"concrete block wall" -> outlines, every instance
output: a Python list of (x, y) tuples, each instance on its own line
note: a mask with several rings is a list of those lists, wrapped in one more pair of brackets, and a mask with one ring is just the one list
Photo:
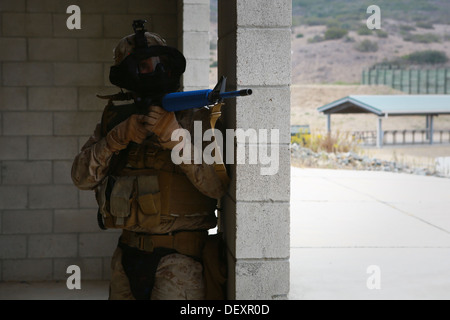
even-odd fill
[(178, 19), (180, 21), (178, 33), (179, 35), (178, 46), (185, 56), (187, 60), (186, 71), (183, 80), (183, 87), (185, 91), (198, 90), (209, 88), (209, 58), (210, 52), (209, 35), (210, 23), (209, 19), (210, 13), (210, 0), (179, 0)]
[(238, 148), (246, 148), (246, 163), (227, 166), (233, 179), (230, 189), (224, 200), (223, 227), (227, 239), (229, 270), (228, 294), (230, 299), (286, 299), (289, 292), (289, 247), (290, 155), (289, 147), (290, 87), (291, 80), (290, 65), (291, 58), (290, 35), (292, 4), (290, 0), (219, 0), (218, 7), (219, 36), (218, 45), (218, 58), (219, 74), (228, 75), (228, 90), (247, 88), (253, 88), (253, 96), (237, 98), (235, 102), (228, 102), (225, 108), (225, 120), (227, 128), (260, 131), (266, 129), (269, 135), (272, 130), (278, 130), (279, 138), (273, 140), (269, 138), (268, 150), (278, 154), (279, 165), (274, 174), (262, 175), (260, 169), (269, 167), (259, 159), (256, 164), (252, 164), (249, 159), (250, 150), (258, 150), (266, 146), (263, 140), (242, 142), (235, 140), (234, 145), (235, 155)]
[[(109, 84), (108, 76), (112, 60), (112, 50), (120, 38), (132, 33), (132, 19), (143, 18), (148, 20), (147, 28), (162, 35), (172, 47), (180, 45), (188, 52), (189, 68), (184, 82), (187, 87), (208, 86), (208, 81), (199, 81), (190, 72), (203, 72), (202, 58), (208, 58), (209, 46), (204, 52), (193, 43), (203, 41), (209, 16), (207, 1), (178, 0), (0, 0), (0, 280), (40, 280), (67, 279), (66, 268), (73, 263), (80, 266), (82, 279), (109, 279), (110, 258), (117, 243), (118, 231), (99, 231), (96, 221), (96, 204), (93, 192), (79, 190), (73, 186), (70, 176), (72, 161), (99, 121), (105, 102), (95, 97), (96, 93), (115, 93), (119, 90)], [(69, 5), (78, 5), (81, 10), (81, 30), (69, 30), (66, 26), (67, 15), (66, 10)]]

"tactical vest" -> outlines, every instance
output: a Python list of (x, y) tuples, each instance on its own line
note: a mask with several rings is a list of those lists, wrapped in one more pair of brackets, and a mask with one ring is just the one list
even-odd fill
[[(109, 173), (96, 190), (96, 197), (99, 207), (99, 211), (105, 228), (119, 228), (131, 230), (147, 231), (159, 225), (162, 219), (173, 219), (193, 214), (213, 214), (217, 204), (217, 200), (208, 197), (203, 194), (192, 184), (184, 173), (171, 160), (171, 150), (162, 150), (157, 141), (156, 135), (154, 135), (146, 139), (143, 144), (130, 143), (127, 148), (114, 155), (111, 160)], [(105, 108), (102, 118), (102, 135), (104, 136), (116, 125), (126, 119), (132, 114), (137, 112), (135, 104), (116, 106), (110, 102)]]

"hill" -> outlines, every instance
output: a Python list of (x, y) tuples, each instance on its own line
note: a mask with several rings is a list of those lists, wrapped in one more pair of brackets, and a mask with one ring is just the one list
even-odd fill
[[(424, 50), (432, 50), (441, 51), (450, 57), (450, 0), (413, 0), (403, 1), (379, 0), (375, 3), (371, 0), (292, 0), (293, 19), (292, 54), (292, 83), (296, 84), (305, 83), (360, 83), (362, 71), (384, 61), (393, 61), (411, 53)], [(373, 13), (367, 13), (367, 8), (374, 4), (380, 8), (381, 29), (372, 31), (367, 28), (366, 21)], [(437, 66), (423, 65), (416, 68), (428, 68)], [(450, 66), (448, 62), (438, 67)]]
[(446, 0), (378, 0), (375, 2), (372, 0), (292, 0), (293, 26), (302, 24), (313, 25), (325, 25), (331, 22), (340, 24), (345, 28), (350, 29), (355, 27), (362, 20), (367, 19), (367, 8), (372, 5), (377, 5), (381, 11), (381, 18), (412, 23), (445, 24), (449, 24), (449, 19), (450, 3)]
[[(383, 38), (373, 31), (368, 34), (358, 34), (362, 31), (349, 30), (345, 36), (339, 39), (327, 40), (320, 40), (324, 35), (328, 27), (323, 25), (315, 26), (309, 26), (305, 25), (293, 27), (292, 42), (292, 84), (321, 83), (360, 83), (362, 71), (384, 61), (392, 61), (418, 51), (433, 50), (443, 52), (450, 58), (450, 25), (437, 24), (431, 29), (415, 27), (411, 24), (386, 19), (382, 21)], [(413, 66), (418, 68), (450, 67), (450, 62), (444, 64)], [(376, 47), (365, 52), (360, 50), (363, 43), (369, 43)], [(413, 36), (422, 41), (406, 41), (406, 36)], [(406, 34), (402, 29), (415, 28)]]
[[(377, 4), (381, 11), (381, 29), (376, 32), (369, 30), (366, 25), (366, 19), (371, 15), (366, 12), (368, 6), (374, 3), (370, 0), (293, 0), (292, 53), (292, 84), (315, 84), (324, 83), (328, 84), (345, 83), (356, 84), (361, 82), (361, 72), (377, 63), (394, 60), (417, 51), (428, 50), (434, 50), (442, 52), (450, 58), (450, 0), (414, 0), (402, 1), (378, 0)], [(211, 0), (211, 65), (215, 66), (216, 54), (217, 28), (217, 0)], [(343, 32), (340, 38), (327, 40), (326, 32), (330, 29), (336, 31), (337, 28)], [(415, 66), (421, 68), (450, 67), (450, 61), (444, 64)], [(211, 78), (216, 79), (214, 69)]]

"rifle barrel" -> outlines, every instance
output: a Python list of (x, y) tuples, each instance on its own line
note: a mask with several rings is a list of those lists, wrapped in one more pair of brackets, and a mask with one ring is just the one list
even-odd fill
[(242, 90), (234, 91), (221, 93), (220, 96), (220, 97), (224, 99), (231, 98), (239, 96), (245, 96), (253, 94), (251, 89), (244, 89)]

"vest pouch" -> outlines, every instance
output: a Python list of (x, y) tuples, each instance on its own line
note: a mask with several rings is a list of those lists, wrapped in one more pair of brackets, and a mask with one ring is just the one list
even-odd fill
[[(106, 228), (115, 228), (115, 221), (114, 223), (115, 218), (111, 215), (110, 210), (110, 197), (116, 178), (112, 176), (106, 176), (103, 180), (95, 190), (95, 195), (99, 208), (99, 212), (102, 216), (97, 218), (103, 220), (98, 224), (101, 228), (105, 227)], [(103, 225), (101, 227), (100, 223)]]
[(160, 203), (160, 194), (159, 192), (155, 194), (148, 194), (140, 195), (138, 198), (139, 207), (143, 214), (148, 215), (155, 215), (159, 213)]
[(138, 193), (137, 200), (138, 204), (137, 208), (138, 212), (137, 217), (139, 226), (140, 226), (146, 229), (149, 229), (156, 226), (160, 224), (161, 214), (161, 197), (159, 188), (158, 177), (156, 176), (137, 176), (137, 189)]
[(115, 183), (111, 193), (110, 200), (110, 212), (113, 217), (115, 217), (115, 226), (124, 226), (124, 219), (130, 215), (134, 183), (136, 179), (136, 177), (123, 176), (125, 177), (118, 177)]

